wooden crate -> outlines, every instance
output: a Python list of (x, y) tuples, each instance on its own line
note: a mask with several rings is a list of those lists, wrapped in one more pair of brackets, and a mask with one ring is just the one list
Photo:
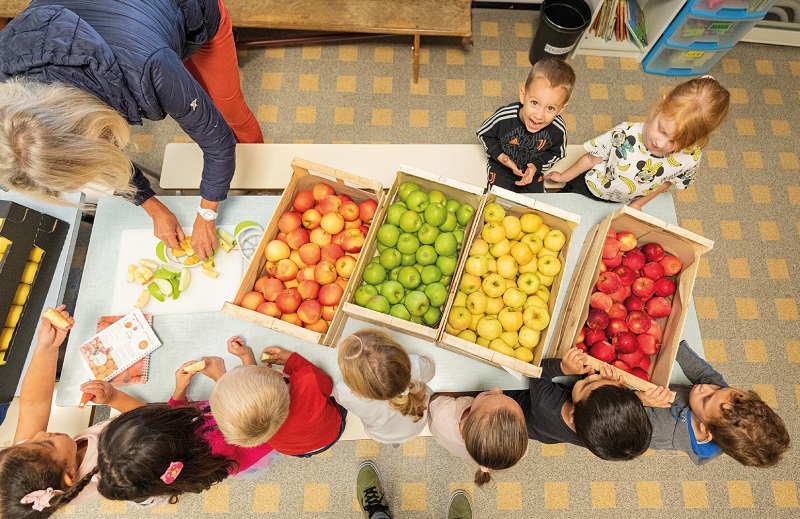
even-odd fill
[(301, 339), (327, 346), (334, 346), (344, 328), (347, 316), (343, 311), (341, 302), (326, 334), (315, 332), (278, 319), (239, 306), (243, 295), (252, 290), (256, 280), (263, 275), (266, 262), (265, 251), (267, 243), (278, 235), (278, 220), (284, 212), (292, 210), (294, 198), (300, 190), (309, 190), (319, 183), (325, 183), (334, 188), (337, 194), (348, 194), (357, 204), (369, 198), (378, 202), (378, 209), (368, 232), (364, 247), (358, 257), (353, 276), (349, 279), (341, 300), (343, 303), (359, 284), (359, 277), (355, 274), (362, 271), (363, 265), (371, 256), (365, 253), (367, 243), (375, 242), (374, 237), (378, 227), (375, 223), (381, 221), (385, 195), (381, 184), (334, 168), (318, 164), (296, 157), (291, 164), (293, 174), (266, 229), (232, 302), (227, 302), (223, 305), (222, 312)]
[[(553, 335), (559, 338), (548, 351), (548, 357), (560, 357), (574, 345), (588, 315), (592, 287), (598, 278), (604, 241), (608, 230), (632, 232), (637, 238), (637, 247), (653, 241), (661, 244), (667, 253), (677, 256), (683, 264), (683, 270), (679, 273), (672, 302), (672, 312), (668, 317), (657, 319), (663, 330), (660, 350), (653, 360), (649, 372), (651, 383), (621, 371), (627, 385), (640, 390), (646, 390), (656, 386), (667, 386), (670, 380), (684, 325), (701, 256), (712, 249), (713, 241), (670, 223), (625, 206), (609, 215), (589, 232), (566, 296), (563, 307), (572, 311), (560, 313)], [(596, 368), (602, 362), (590, 356), (590, 364)]]
[[(520, 216), (534, 211), (541, 216), (544, 223), (553, 230), (557, 229), (563, 232), (567, 241), (558, 256), (563, 268), (555, 278), (550, 288), (551, 294), (548, 304), (548, 309), (551, 316), (551, 324), (541, 333), (539, 342), (534, 349), (534, 358), (532, 363), (528, 363), (471, 342), (459, 338), (443, 330), (437, 341), (437, 346), (495, 365), (499, 365), (521, 373), (530, 377), (540, 377), (542, 369), (539, 365), (544, 355), (544, 349), (551, 332), (555, 318), (553, 312), (563, 281), (564, 273), (574, 230), (580, 222), (580, 216), (526, 196), (494, 186), (486, 196), (476, 216), (477, 225), (473, 226), (469, 239), (465, 236), (462, 258), (457, 269), (458, 275), (453, 281), (455, 288), (460, 284), (468, 253), (475, 239), (479, 238), (483, 225), (484, 205), (495, 202), (504, 207), (507, 215)], [(446, 319), (455, 302), (457, 289), (451, 291), (443, 318)]]
[[(465, 228), (464, 243), (474, 228), (477, 214), (483, 200), (483, 188), (426, 172), (409, 166), (401, 165), (393, 185), (388, 194), (381, 216), (380, 224), (385, 223), (385, 209), (398, 199), (398, 189), (401, 184), (408, 181), (416, 183), (423, 191), (437, 190), (443, 193), (448, 200), (453, 199), (476, 208), (475, 212)], [(353, 294), (358, 285), (349, 293), (343, 310), (350, 316), (369, 323), (405, 333), (428, 341), (434, 342), (444, 328), (446, 303), (442, 310), (442, 318), (436, 328), (411, 322), (356, 305), (353, 301)], [(357, 266), (358, 278), (372, 258), (377, 255), (377, 238), (372, 236), (362, 251), (365, 261)], [(460, 266), (464, 260), (466, 248), (462, 245), (455, 272), (449, 288), (449, 300), (453, 295)]]

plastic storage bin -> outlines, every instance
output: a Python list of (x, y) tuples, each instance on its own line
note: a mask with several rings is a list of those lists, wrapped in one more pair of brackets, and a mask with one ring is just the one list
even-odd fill
[(743, 19), (723, 19), (712, 17), (696, 15), (690, 11), (677, 25), (669, 27), (665, 33), (667, 45), (686, 47), (696, 44), (706, 44), (706, 48), (729, 48), (734, 46), (760, 19), (747, 18)]
[(720, 19), (743, 18), (743, 17), (759, 19), (763, 17), (766, 13), (778, 0), (735, 0), (690, 0), (688, 3), (692, 12), (702, 15), (713, 16)]
[(650, 53), (649, 53), (643, 62), (643, 67), (646, 72), (665, 75), (699, 75), (706, 72), (711, 68), (722, 58), (729, 48), (711, 49), (688, 47), (690, 48), (675, 48), (662, 45)]

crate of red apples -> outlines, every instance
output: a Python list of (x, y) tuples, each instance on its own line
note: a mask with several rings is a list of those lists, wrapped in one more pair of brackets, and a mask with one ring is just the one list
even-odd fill
[(669, 382), (689, 304), (700, 257), (714, 246), (712, 241), (679, 227), (636, 210), (624, 207), (610, 215), (589, 232), (563, 308), (575, 309), (561, 315), (557, 328), (561, 338), (552, 356), (557, 356), (574, 346), (587, 352), (593, 365), (606, 362), (622, 371), (627, 384), (638, 389), (648, 389), (654, 385), (667, 386)]
[(358, 283), (357, 273), (361, 271), (360, 264), (365, 261), (361, 251), (374, 233), (373, 219), (381, 217), (384, 194), (380, 183), (295, 157), (291, 165), (294, 173), (282, 196), (233, 300), (224, 304), (223, 312), (299, 338), (328, 346), (334, 345), (345, 324), (346, 316), (339, 308)]

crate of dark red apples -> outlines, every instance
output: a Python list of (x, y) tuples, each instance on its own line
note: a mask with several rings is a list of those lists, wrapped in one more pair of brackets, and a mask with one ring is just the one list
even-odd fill
[(701, 255), (712, 249), (713, 242), (699, 235), (636, 210), (624, 207), (607, 217), (589, 232), (568, 292), (564, 307), (574, 311), (562, 314), (556, 328), (562, 336), (552, 356), (559, 356), (573, 345), (587, 352), (593, 365), (606, 362), (619, 369), (630, 386), (644, 390), (656, 385), (665, 386), (669, 383)]

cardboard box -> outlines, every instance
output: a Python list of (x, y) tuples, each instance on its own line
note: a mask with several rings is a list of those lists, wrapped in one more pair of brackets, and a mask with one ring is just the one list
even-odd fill
[[(560, 357), (574, 345), (588, 315), (591, 292), (600, 272), (602, 250), (608, 230), (632, 232), (637, 238), (637, 247), (652, 242), (660, 243), (667, 253), (677, 256), (683, 264), (683, 270), (678, 274), (675, 293), (672, 300), (672, 312), (668, 317), (657, 319), (663, 330), (660, 352), (652, 359), (649, 375), (651, 383), (622, 371), (626, 384), (637, 389), (645, 390), (655, 386), (668, 386), (671, 376), (701, 256), (712, 249), (713, 241), (672, 224), (626, 206), (610, 214), (589, 232), (566, 296), (563, 308), (569, 308), (571, 312), (561, 312), (554, 333), (559, 339), (548, 352), (548, 357)], [(591, 364), (595, 367), (600, 366), (600, 361), (590, 356)]]
[(0, 319), (4, 324), (0, 337), (0, 402), (10, 402), (13, 398), (34, 336), (69, 227), (68, 223), (11, 201), (0, 201), (0, 282)]
[[(398, 187), (405, 182), (414, 182), (424, 191), (438, 190), (449, 200), (453, 199), (463, 204), (468, 204), (477, 209), (465, 227), (464, 242), (473, 229), (483, 196), (483, 188), (426, 172), (407, 166), (401, 166), (386, 201), (387, 207), (398, 200)], [(422, 324), (418, 324), (358, 306), (353, 301), (353, 292), (351, 292), (344, 306), (344, 311), (350, 316), (369, 323), (399, 331), (428, 341), (434, 342), (444, 328), (446, 320), (444, 310), (446, 303), (442, 308), (442, 317), (437, 327), (433, 328)], [(360, 265), (359, 275), (372, 258), (377, 255), (377, 239), (372, 237), (364, 250), (365, 262)], [(452, 297), (454, 289), (458, 285), (455, 281), (466, 250), (462, 243), (456, 269), (448, 288), (449, 294), (448, 299)], [(380, 224), (386, 223), (384, 210)]]
[[(268, 225), (237, 292), (232, 302), (226, 302), (221, 309), (224, 313), (312, 342), (327, 346), (334, 346), (344, 327), (346, 316), (342, 310), (342, 304), (359, 283), (359, 277), (355, 274), (361, 271), (360, 266), (372, 257), (365, 252), (368, 243), (373, 242), (382, 213), (385, 195), (380, 183), (329, 167), (311, 162), (304, 159), (295, 158), (291, 165), (294, 172), (291, 179), (279, 201), (274, 214)], [(338, 308), (326, 333), (315, 332), (301, 327), (239, 306), (244, 294), (252, 290), (256, 280), (264, 274), (266, 261), (265, 251), (267, 243), (275, 238), (279, 232), (278, 221), (285, 212), (292, 210), (294, 198), (300, 190), (311, 190), (317, 183), (324, 183), (333, 187), (337, 194), (348, 194), (355, 202), (359, 203), (367, 199), (375, 200), (378, 204), (378, 209), (370, 226), (364, 246), (358, 256), (354, 273), (348, 281)]]
[[(497, 203), (504, 207), (507, 215), (520, 216), (527, 213), (535, 212), (541, 216), (544, 223), (552, 230), (558, 229), (565, 234), (566, 242), (558, 256), (562, 266), (561, 271), (556, 275), (550, 288), (551, 295), (548, 301), (548, 309), (552, 322), (541, 332), (538, 344), (533, 350), (534, 358), (532, 362), (528, 363), (452, 335), (443, 330), (437, 342), (438, 346), (488, 363), (505, 367), (531, 377), (539, 377), (542, 371), (540, 364), (555, 319), (553, 312), (563, 281), (566, 264), (574, 230), (580, 222), (580, 216), (520, 194), (515, 193), (501, 188), (493, 187), (486, 196), (475, 220), (478, 223), (465, 241), (463, 259), (458, 268), (459, 276), (453, 281), (456, 287), (460, 284), (469, 251), (475, 239), (479, 238), (482, 230), (485, 206), (490, 203)], [(454, 305), (457, 290), (453, 290), (445, 311), (446, 319)]]

